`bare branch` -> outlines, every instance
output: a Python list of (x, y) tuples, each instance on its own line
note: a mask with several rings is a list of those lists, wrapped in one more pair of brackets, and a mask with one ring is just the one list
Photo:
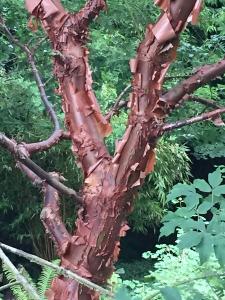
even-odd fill
[(213, 111), (201, 114), (197, 116), (193, 117), (189, 119), (179, 121), (169, 124), (165, 124), (162, 128), (162, 133), (164, 132), (171, 131), (175, 129), (176, 129), (199, 122), (206, 120), (213, 120), (214, 118), (218, 118), (223, 113), (225, 113), (225, 109), (224, 107)]
[(88, 287), (91, 289), (98, 291), (99, 293), (113, 297), (112, 293), (108, 290), (103, 288), (92, 282), (80, 276), (75, 273), (68, 270), (62, 267), (56, 265), (45, 260), (34, 255), (29, 254), (23, 251), (7, 245), (0, 242), (0, 247), (14, 254), (22, 257), (29, 260), (30, 261), (42, 266), (47, 266), (57, 271), (57, 273), (69, 278), (71, 278), (83, 285)]
[(11, 271), (15, 276), (16, 279), (18, 283), (22, 285), (24, 289), (28, 294), (31, 300), (41, 300), (36, 290), (27, 280), (17, 269), (12, 263), (9, 259), (4, 253), (0, 247), (0, 258), (2, 261)]
[(82, 203), (81, 198), (73, 189), (67, 187), (55, 178), (51, 176), (48, 172), (45, 171), (39, 166), (30, 159), (27, 151), (25, 145), (21, 144), (19, 145), (14, 141), (8, 138), (3, 134), (1, 132), (0, 137), (0, 145), (2, 146), (15, 156), (17, 160), (18, 160), (41, 179), (45, 181), (56, 189), (61, 193), (74, 198), (78, 203)]
[[(66, 251), (70, 243), (71, 239), (71, 237), (62, 221), (61, 217), (59, 213), (60, 208), (59, 207), (59, 196), (57, 190), (48, 184), (44, 184), (44, 207), (42, 210), (41, 215), (41, 219), (46, 229), (46, 232), (50, 234), (51, 238), (55, 243), (57, 251), (60, 256), (64, 254), (65, 254)], [(59, 174), (55, 173), (51, 173), (51, 176), (59, 181)]]
[(40, 45), (48, 39), (47, 36), (43, 36), (45, 37), (40, 38), (37, 42), (32, 48), (31, 50), (33, 54), (34, 52), (35, 54), (36, 50), (40, 47)]
[(82, 29), (87, 29), (88, 26), (91, 21), (99, 15), (100, 11), (106, 8), (106, 4), (105, 0), (90, 0), (88, 1), (87, 1), (83, 9), (82, 9), (77, 13), (75, 14), (76, 20), (76, 25)]
[(31, 154), (36, 152), (45, 151), (49, 149), (53, 146), (57, 144), (60, 140), (65, 139), (69, 139), (71, 138), (67, 135), (65, 135), (65, 133), (63, 130), (59, 129), (58, 130), (54, 130), (54, 131), (51, 136), (47, 139), (42, 141), (33, 143), (25, 144), (26, 148), (29, 152)]
[(0, 287), (0, 292), (1, 292), (12, 287), (13, 286), (18, 285), (18, 283), (16, 282), (14, 283), (10, 283)]
[(119, 110), (127, 105), (127, 101), (124, 101), (123, 98), (126, 93), (131, 89), (131, 84), (130, 84), (126, 86), (115, 101), (115, 103), (111, 109), (110, 109), (106, 115), (106, 120), (108, 120), (109, 121), (112, 117), (113, 116), (117, 114), (118, 114)]
[(190, 101), (194, 101), (207, 106), (214, 108), (218, 108), (218, 109), (222, 107), (220, 106), (213, 100), (207, 99), (200, 97), (198, 97), (194, 95), (190, 95), (189, 97), (188, 95), (188, 98)]
[(169, 105), (170, 109), (174, 109), (179, 103), (185, 95), (193, 93), (195, 90), (202, 86), (206, 84), (217, 77), (222, 76), (225, 72), (225, 59), (222, 59), (222, 60), (214, 64), (208, 65), (203, 66), (196, 71), (194, 75), (183, 81), (175, 87), (162, 96), (162, 99)]
[(44, 85), (42, 81), (38, 70), (35, 63), (33, 54), (32, 53), (30, 49), (26, 46), (25, 46), (28, 59), (29, 63), (31, 66), (33, 74), (39, 90), (42, 101), (46, 109), (46, 110), (52, 121), (53, 122), (55, 131), (60, 129), (60, 125), (56, 113), (53, 108), (52, 104), (49, 102), (48, 97), (45, 90)]
[[(42, 81), (40, 74), (36, 66), (34, 56), (34, 51), (36, 48), (32, 49), (32, 50), (27, 46), (21, 43), (17, 38), (12, 35), (8, 27), (2, 22), (0, 22), (0, 28), (3, 32), (13, 44), (17, 45), (22, 51), (26, 53), (29, 65), (30, 65), (40, 94), (41, 99), (45, 107), (46, 111), (50, 118), (54, 126), (54, 130), (52, 134), (47, 140), (37, 143), (33, 143), (29, 145), (27, 143), (27, 149), (31, 152), (40, 151), (48, 149), (58, 142), (59, 139), (61, 138), (62, 132), (60, 129), (60, 126), (58, 118), (54, 109), (51, 103), (49, 102), (48, 97), (45, 90), (45, 86), (43, 82)], [(41, 43), (43, 40), (42, 38)]]

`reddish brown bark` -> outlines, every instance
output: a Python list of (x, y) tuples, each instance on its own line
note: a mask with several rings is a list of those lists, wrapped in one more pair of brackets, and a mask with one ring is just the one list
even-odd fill
[[(145, 38), (138, 48), (136, 57), (129, 62), (133, 74), (132, 89), (129, 106), (130, 112), (127, 129), (122, 140), (118, 143), (114, 157), (110, 156), (104, 144), (104, 137), (110, 133), (111, 128), (107, 121), (111, 117), (110, 113), (105, 120), (100, 111), (92, 87), (91, 73), (88, 63), (88, 51), (85, 46), (89, 22), (106, 6), (105, 0), (89, 0), (81, 11), (76, 14), (68, 14), (63, 8), (59, 0), (26, 0), (27, 10), (41, 21), (43, 27), (51, 41), (55, 53), (54, 70), (59, 82), (59, 92), (62, 96), (66, 122), (69, 131), (67, 135), (60, 129), (56, 114), (48, 101), (43, 84), (34, 60), (33, 51), (15, 39), (0, 18), (0, 27), (10, 40), (26, 53), (43, 102), (54, 125), (54, 131), (47, 140), (31, 144), (19, 144), (0, 133), (0, 144), (13, 154), (19, 163), (20, 169), (35, 183), (44, 186), (45, 200), (41, 217), (47, 231), (55, 243), (63, 266), (100, 285), (105, 283), (113, 271), (113, 263), (117, 260), (119, 252), (119, 240), (127, 231), (126, 218), (132, 209), (134, 195), (143, 182), (146, 175), (153, 170), (155, 159), (154, 149), (158, 138), (165, 131), (203, 120), (210, 119), (217, 123), (221, 124), (220, 114), (225, 112), (224, 107), (187, 120), (165, 125), (165, 119), (169, 112), (189, 98), (189, 94), (207, 82), (225, 72), (225, 64), (223, 60), (213, 65), (200, 68), (195, 74), (162, 96), (161, 88), (165, 74), (171, 63), (175, 59), (179, 35), (188, 20), (196, 23), (201, 7), (201, 0), (156, 0), (155, 3), (160, 6), (163, 12), (156, 24), (147, 26)], [(81, 196), (61, 183), (56, 173), (50, 174), (41, 169), (29, 157), (33, 152), (46, 150), (56, 144), (58, 140), (65, 137), (71, 139), (73, 152), (77, 156), (85, 178)], [(48, 298), (54, 300), (91, 300), (98, 299), (98, 294), (69, 279), (59, 277), (54, 280), (48, 294)], [(69, 234), (60, 217), (58, 192), (71, 196), (82, 204), (73, 234)], [(113, 107), (114, 111), (118, 109), (118, 103)], [(208, 99), (200, 102), (209, 104)], [(215, 104), (210, 103), (211, 107), (217, 108)]]
[[(125, 233), (128, 228), (125, 221), (132, 208), (132, 201), (137, 188), (141, 186), (146, 175), (153, 170), (155, 159), (154, 148), (164, 120), (168, 111), (168, 104), (161, 98), (161, 86), (168, 67), (175, 57), (178, 43), (178, 36), (192, 12), (195, 20), (198, 13), (199, 1), (194, 0), (156, 1), (164, 11), (155, 25), (148, 25), (145, 38), (138, 48), (136, 58), (130, 61), (131, 71), (133, 73), (132, 90), (130, 101), (130, 114), (127, 129), (121, 142), (117, 145), (114, 157), (110, 157), (103, 140), (111, 131), (111, 127), (101, 113), (92, 88), (92, 80), (88, 62), (88, 51), (85, 46), (87, 36), (88, 24), (106, 5), (104, 0), (89, 0), (84, 8), (76, 14), (68, 14), (61, 5), (59, 0), (26, 0), (28, 11), (40, 20), (51, 41), (56, 55), (54, 63), (54, 70), (59, 82), (59, 92), (62, 96), (67, 126), (70, 132), (73, 153), (77, 156), (85, 177), (82, 193), (84, 206), (79, 212), (74, 234), (69, 237), (57, 214), (58, 226), (51, 220), (50, 215), (45, 215), (44, 221), (58, 248), (62, 265), (82, 276), (88, 278), (97, 284), (104, 284), (113, 271), (113, 263), (117, 260), (119, 252), (119, 240)], [(48, 298), (53, 300), (91, 300), (98, 299), (98, 294), (69, 279), (59, 277), (54, 280), (51, 288), (48, 292)], [(51, 189), (51, 204), (56, 206), (56, 194)]]
[[(113, 270), (113, 265), (119, 255), (119, 239), (127, 232), (126, 218), (132, 209), (134, 195), (143, 182), (146, 175), (153, 170), (155, 161), (154, 149), (159, 136), (165, 131), (206, 119), (219, 120), (221, 113), (225, 112), (223, 108), (183, 121), (165, 125), (165, 119), (169, 112), (187, 99), (189, 94), (210, 80), (225, 72), (224, 60), (214, 65), (202, 67), (192, 76), (164, 95), (161, 90), (165, 74), (171, 63), (176, 57), (179, 35), (188, 20), (196, 23), (201, 7), (201, 0), (156, 0), (155, 3), (161, 7), (162, 13), (156, 24), (147, 26), (145, 38), (138, 48), (136, 57), (129, 62), (133, 76), (129, 107), (130, 111), (127, 129), (122, 140), (117, 144), (115, 155), (111, 158), (104, 143), (104, 137), (110, 133), (111, 127), (107, 120), (111, 118), (109, 113), (106, 120), (100, 110), (92, 88), (92, 78), (88, 63), (88, 51), (85, 46), (89, 23), (106, 5), (105, 0), (89, 0), (81, 11), (75, 14), (70, 14), (65, 11), (59, 0), (26, 0), (27, 10), (41, 21), (43, 27), (51, 41), (55, 53), (54, 70), (59, 83), (59, 92), (62, 96), (66, 122), (69, 132), (66, 137), (71, 139), (73, 152), (77, 157), (84, 173), (84, 182), (82, 190), (82, 198), (74, 191), (64, 186), (59, 180), (58, 174), (45, 172), (30, 159), (29, 155), (36, 151), (42, 151), (48, 149), (66, 135), (59, 127), (57, 117), (48, 100), (34, 61), (33, 52), (14, 38), (0, 19), (0, 25), (9, 38), (26, 53), (39, 89), (41, 98), (54, 125), (54, 130), (49, 139), (38, 143), (18, 145), (0, 133), (0, 144), (10, 151), (20, 163), (19, 167), (35, 183), (44, 186), (45, 200), (41, 217), (47, 231), (55, 243), (63, 266), (100, 285), (106, 283)], [(61, 276), (53, 281), (51, 288), (48, 292), (48, 300), (98, 300), (98, 293), (80, 285), (76, 282)], [(76, 228), (74, 234), (69, 234), (60, 217), (58, 191), (73, 197), (82, 204), (76, 223)]]

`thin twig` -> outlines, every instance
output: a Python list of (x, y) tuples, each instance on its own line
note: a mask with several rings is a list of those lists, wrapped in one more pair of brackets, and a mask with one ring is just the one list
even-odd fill
[(21, 284), (26, 292), (27, 292), (31, 300), (41, 300), (36, 290), (27, 280), (17, 269), (12, 263), (2, 250), (0, 247), (0, 258), (2, 261), (11, 271), (15, 276), (17, 282)]
[(49, 37), (45, 36), (41, 38), (37, 41), (37, 43), (32, 47), (32, 51), (33, 53), (36, 52), (36, 51), (44, 41), (48, 40), (48, 38)]
[(168, 124), (165, 124), (162, 128), (161, 134), (164, 132), (170, 131), (189, 125), (206, 120), (209, 120), (217, 117), (221, 115), (219, 114), (225, 113), (225, 107), (218, 109), (210, 112), (204, 113), (194, 117), (184, 120), (183, 120)]
[(123, 107), (127, 105), (127, 101), (125, 101), (124, 102), (123, 97), (131, 88), (131, 84), (127, 85), (117, 98), (115, 101), (115, 103), (111, 109), (110, 109), (106, 115), (106, 119), (109, 121), (112, 117), (113, 115), (117, 114), (119, 110)]
[(112, 297), (113, 297), (113, 295), (110, 291), (106, 289), (101, 287), (94, 283), (64, 268), (56, 265), (34, 255), (30, 254), (27, 253), (23, 251), (7, 245), (0, 243), (0, 247), (16, 255), (23, 257), (28, 260), (39, 265), (43, 266), (47, 266), (57, 271), (57, 273), (66, 277), (71, 278), (83, 285), (88, 287), (89, 288), (97, 291), (102, 294)]
[(218, 109), (222, 107), (218, 105), (214, 100), (208, 99), (207, 99), (193, 95), (189, 95), (191, 96), (188, 96), (188, 98), (190, 101), (194, 101), (213, 108), (218, 108)]
[(18, 282), (13, 282), (15, 283), (10, 283), (5, 285), (1, 287), (0, 288), (0, 292), (1, 292), (12, 287), (13, 286), (18, 285)]
[[(198, 276), (193, 278), (190, 278), (186, 280), (179, 282), (172, 286), (175, 287), (179, 287), (177, 286), (188, 284), (192, 282), (197, 280), (206, 279), (210, 277), (218, 277), (223, 276), (225, 275), (224, 271), (223, 273), (210, 273), (203, 275)], [(161, 294), (161, 291), (159, 291), (155, 292), (155, 293), (144, 298), (144, 300), (151, 300), (155, 298)]]

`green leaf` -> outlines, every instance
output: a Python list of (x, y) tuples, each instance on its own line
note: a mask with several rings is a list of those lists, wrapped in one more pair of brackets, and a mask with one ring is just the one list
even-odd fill
[(179, 223), (180, 227), (185, 231), (189, 231), (191, 229), (199, 230), (203, 232), (205, 231), (205, 224), (202, 219), (200, 219), (197, 221), (196, 221), (192, 219), (186, 219)]
[(211, 234), (207, 233), (203, 233), (203, 236), (201, 242), (197, 245), (196, 250), (198, 251), (200, 259), (200, 263), (202, 264), (206, 262), (209, 258), (213, 250), (213, 245), (212, 238)]
[(223, 179), (222, 180), (221, 172), (218, 170), (214, 171), (214, 172), (209, 174), (208, 177), (208, 181), (210, 185), (214, 188), (217, 186), (218, 186), (222, 183)]
[(220, 232), (220, 223), (217, 218), (214, 217), (208, 224), (207, 228), (207, 232), (211, 233), (215, 235), (216, 233)]
[(220, 196), (221, 194), (225, 194), (225, 185), (221, 185), (216, 187), (213, 189), (213, 194), (217, 196)]
[(220, 265), (223, 267), (225, 266), (225, 239), (220, 236), (222, 235), (219, 235), (215, 237), (214, 241), (215, 245), (214, 243), (214, 249), (216, 257), (218, 260)]
[(173, 219), (172, 221), (167, 222), (163, 224), (163, 228), (162, 226), (160, 230), (160, 234), (159, 238), (161, 238), (163, 236), (168, 236), (173, 233), (174, 233), (175, 229), (177, 225), (175, 221), (174, 223)]
[(124, 287), (121, 288), (117, 290), (119, 291), (117, 291), (115, 296), (115, 300), (132, 300), (127, 291)]
[(169, 287), (165, 287), (165, 288), (160, 289), (161, 293), (163, 296), (165, 300), (182, 300), (182, 298), (178, 289), (176, 288)]
[(179, 208), (175, 211), (175, 215), (180, 217), (189, 218), (195, 215), (196, 214), (195, 210), (189, 210), (188, 208), (184, 207), (180, 208)]
[(196, 188), (203, 192), (211, 192), (211, 190), (212, 190), (210, 186), (205, 180), (201, 179), (195, 179), (193, 183)]
[(200, 243), (203, 236), (203, 233), (201, 232), (194, 231), (190, 231), (186, 233), (179, 238), (180, 240), (178, 244), (178, 247), (181, 249), (188, 248), (192, 248), (190, 247), (196, 246)]
[(203, 202), (198, 206), (197, 211), (199, 214), (205, 214), (212, 208), (213, 204), (213, 202), (208, 200), (203, 200)]
[(167, 201), (171, 201), (177, 198), (178, 197), (187, 195), (191, 192), (195, 192), (195, 189), (193, 185), (183, 184), (179, 183), (175, 185), (167, 197)]
[(197, 206), (199, 204), (199, 200), (202, 196), (199, 194), (195, 192), (193, 193), (194, 192), (190, 192), (190, 194), (189, 192), (187, 196), (186, 196), (184, 201), (188, 209), (190, 210)]

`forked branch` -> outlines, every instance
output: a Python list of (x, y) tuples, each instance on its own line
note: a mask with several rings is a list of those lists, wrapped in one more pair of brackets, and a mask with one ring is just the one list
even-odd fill
[[(38, 176), (41, 180), (45, 181), (56, 189), (61, 193), (74, 198), (74, 199), (80, 203), (81, 203), (81, 197), (72, 189), (67, 187), (54, 177), (49, 174), (49, 173), (45, 171), (39, 166), (35, 163), (29, 158), (29, 154), (26, 149), (25, 145), (21, 144), (18, 145), (15, 141), (8, 138), (4, 135), (5, 134), (0, 133), (0, 145), (6, 149), (19, 161), (31, 171)], [(33, 183), (34, 178), (32, 177), (31, 179)], [(30, 174), (26, 172), (24, 172), (28, 175)]]

